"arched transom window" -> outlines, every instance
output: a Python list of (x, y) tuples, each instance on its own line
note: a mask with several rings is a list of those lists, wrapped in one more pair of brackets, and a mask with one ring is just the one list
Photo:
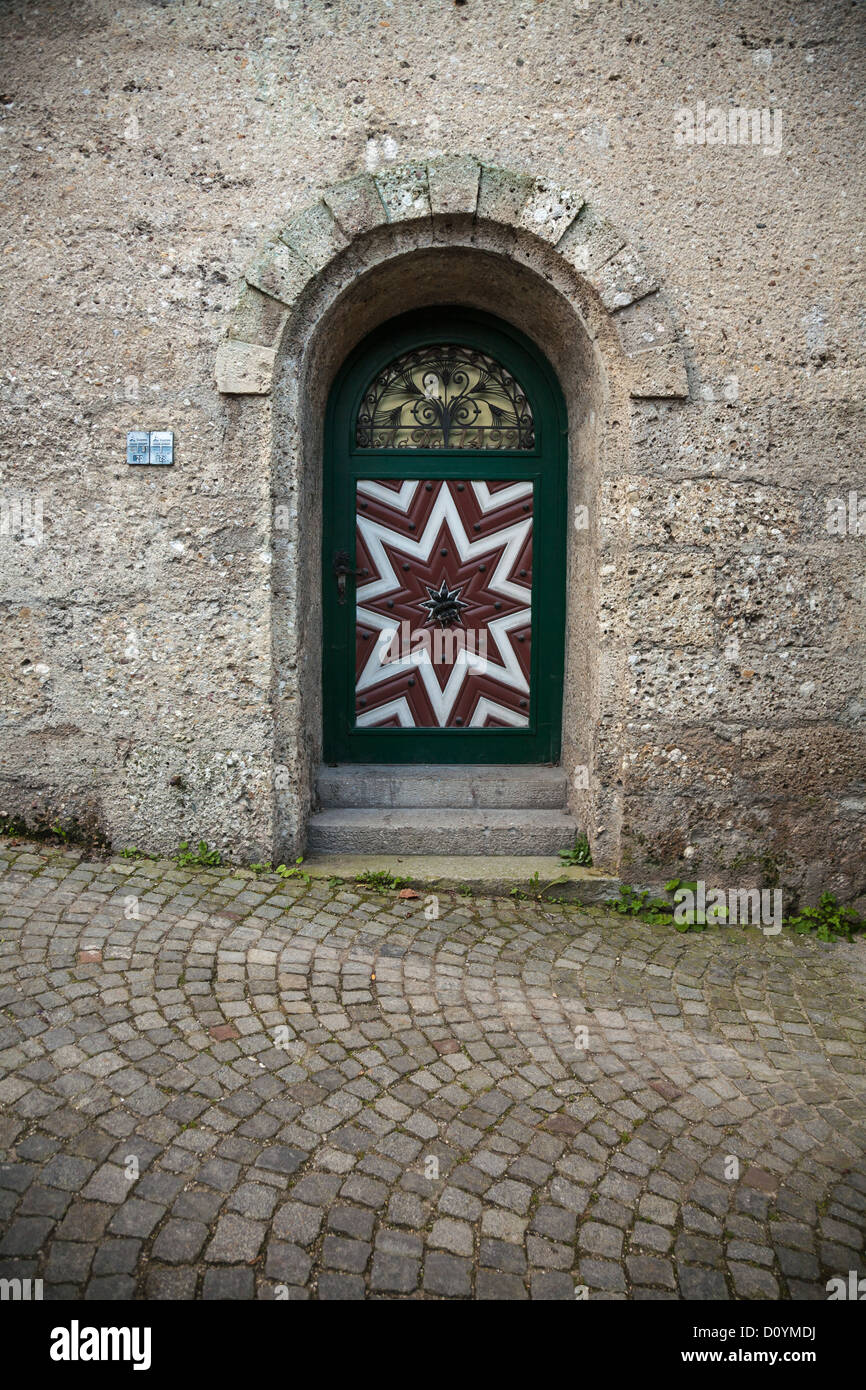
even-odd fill
[(533, 450), (535, 442), (533, 414), (522, 386), (502, 364), (478, 349), (444, 343), (413, 349), (398, 356), (379, 372), (365, 391), (356, 421), (355, 442), (357, 448), (381, 449), (396, 448), (491, 450)]

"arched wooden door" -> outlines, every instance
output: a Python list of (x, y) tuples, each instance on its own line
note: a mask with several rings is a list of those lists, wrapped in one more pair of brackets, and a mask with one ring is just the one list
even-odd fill
[(548, 363), (522, 334), (489, 316), (465, 310), (438, 310), (394, 319), (365, 341), (345, 364), (331, 392), (326, 423), (323, 546), (323, 694), (325, 762), (548, 763), (559, 759), (563, 669), (566, 499), (566, 415), (561, 391)]

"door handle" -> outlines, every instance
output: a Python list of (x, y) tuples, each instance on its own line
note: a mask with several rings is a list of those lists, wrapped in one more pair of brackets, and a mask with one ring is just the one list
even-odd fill
[(332, 570), (337, 580), (338, 598), (338, 603), (342, 605), (346, 603), (346, 580), (348, 576), (357, 577), (367, 577), (369, 572), (366, 568), (360, 569), (354, 568), (350, 557), (346, 551), (341, 551), (334, 553)]

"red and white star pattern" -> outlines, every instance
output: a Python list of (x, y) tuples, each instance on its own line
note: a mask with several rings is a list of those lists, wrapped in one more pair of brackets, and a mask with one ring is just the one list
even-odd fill
[[(357, 483), (356, 567), (368, 574), (358, 579), (356, 591), (356, 727), (401, 727), (526, 728), (530, 718), (531, 589), (533, 484), (529, 481), (509, 482), (407, 480)], [(445, 613), (444, 627), (436, 618), (437, 610)]]

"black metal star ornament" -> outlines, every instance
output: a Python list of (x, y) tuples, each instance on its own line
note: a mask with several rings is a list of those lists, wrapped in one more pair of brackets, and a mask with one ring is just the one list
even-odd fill
[(447, 580), (443, 577), (438, 590), (427, 585), (428, 599), (418, 605), (428, 610), (428, 621), (438, 622), (442, 628), (455, 624), (463, 625), (462, 611), (471, 606), (459, 597), (462, 592), (462, 586), (453, 589), (449, 587)]

